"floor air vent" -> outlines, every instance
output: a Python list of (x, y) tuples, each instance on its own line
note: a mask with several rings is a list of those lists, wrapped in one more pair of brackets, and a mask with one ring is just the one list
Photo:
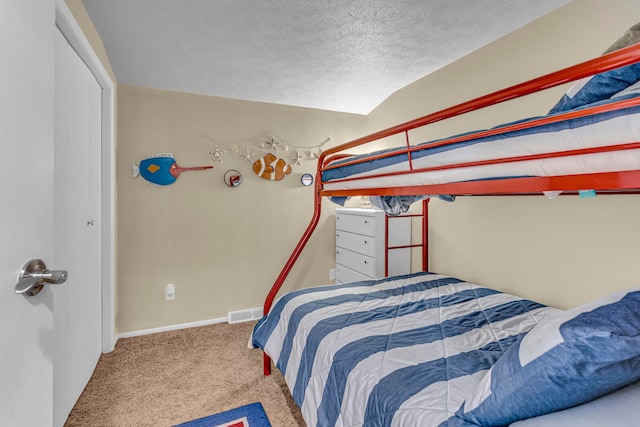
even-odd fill
[(258, 307), (249, 309), (233, 311), (228, 312), (228, 322), (229, 324), (242, 322), (256, 320), (262, 318), (263, 308), (261, 307)]

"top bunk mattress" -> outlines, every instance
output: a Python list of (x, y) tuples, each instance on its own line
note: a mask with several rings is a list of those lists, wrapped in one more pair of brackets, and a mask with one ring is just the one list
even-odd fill
[[(401, 187), (517, 177), (539, 177), (637, 170), (640, 163), (640, 148), (623, 148), (625, 144), (640, 142), (640, 96), (635, 94), (599, 102), (573, 111), (532, 118), (498, 126), (492, 129), (466, 133), (442, 140), (430, 141), (411, 148), (410, 159), (405, 147), (378, 151), (373, 153), (349, 157), (331, 162), (322, 174), (323, 190), (348, 190), (378, 187)], [(585, 152), (598, 147), (597, 152)]]

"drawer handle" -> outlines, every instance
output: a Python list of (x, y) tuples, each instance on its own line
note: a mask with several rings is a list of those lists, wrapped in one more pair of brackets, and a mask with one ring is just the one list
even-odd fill
[(366, 260), (364, 260), (364, 264), (368, 264), (368, 261)]
[(368, 220), (364, 220), (364, 223), (367, 224), (369, 223)]
[(368, 244), (368, 241), (366, 240), (364, 240), (364, 244)]

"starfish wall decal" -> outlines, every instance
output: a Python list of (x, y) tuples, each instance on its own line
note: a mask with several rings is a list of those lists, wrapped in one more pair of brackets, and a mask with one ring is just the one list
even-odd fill
[(304, 155), (303, 155), (298, 151), (296, 151), (296, 155), (290, 159), (294, 162), (295, 165), (302, 165), (302, 160), (304, 159)]
[(241, 157), (243, 157), (243, 163), (247, 162), (251, 162), (251, 157), (256, 155), (255, 153), (251, 153), (249, 148), (247, 145), (246, 150), (246, 154), (241, 154)]
[(217, 145), (216, 145), (214, 150), (209, 152), (209, 153), (212, 157), (211, 156), (211, 161), (212, 163), (216, 161), (222, 162), (222, 158), (220, 157), (226, 152), (223, 150), (221, 151), (219, 150)]
[(277, 152), (279, 147), (280, 148), (282, 149), (282, 143), (278, 141), (276, 141), (273, 137), (269, 140), (265, 141), (265, 143), (267, 147), (267, 149), (269, 149), (273, 148), (274, 151)]

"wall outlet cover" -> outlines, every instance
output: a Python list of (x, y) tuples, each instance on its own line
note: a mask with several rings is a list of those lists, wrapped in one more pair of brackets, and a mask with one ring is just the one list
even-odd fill
[(172, 284), (168, 284), (165, 289), (165, 298), (167, 301), (174, 300), (175, 300), (175, 286)]

